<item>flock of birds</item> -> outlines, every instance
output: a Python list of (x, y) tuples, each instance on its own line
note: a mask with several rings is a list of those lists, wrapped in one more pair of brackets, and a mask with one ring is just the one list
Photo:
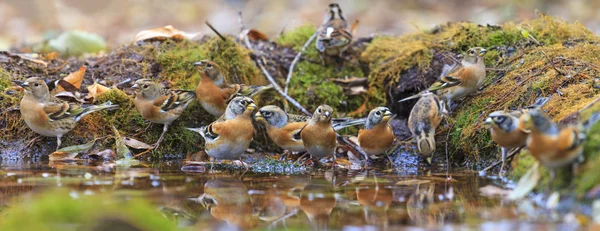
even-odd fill
[[(139, 113), (150, 122), (164, 125), (163, 132), (154, 147), (159, 146), (170, 124), (180, 117), (191, 101), (197, 99), (205, 110), (219, 119), (205, 127), (188, 129), (200, 134), (204, 138), (206, 153), (214, 159), (238, 159), (247, 150), (254, 135), (253, 119), (265, 125), (267, 134), (274, 143), (286, 150), (293, 152), (306, 152), (316, 158), (335, 156), (337, 130), (344, 127), (365, 124), (358, 134), (358, 143), (361, 149), (372, 158), (385, 154), (394, 142), (395, 137), (389, 122), (394, 116), (387, 107), (378, 107), (370, 111), (367, 119), (332, 118), (334, 111), (329, 105), (320, 105), (311, 116), (289, 114), (277, 106), (269, 105), (259, 109), (251, 97), (273, 86), (253, 86), (226, 83), (219, 66), (212, 61), (204, 60), (193, 64), (202, 77), (195, 91), (166, 89), (149, 79), (138, 79), (131, 88), (135, 90), (134, 104)], [(582, 150), (586, 126), (582, 124), (559, 126), (539, 109), (549, 99), (543, 98), (530, 107), (513, 111), (497, 111), (490, 114), (485, 121), (489, 125), (492, 138), (502, 149), (502, 171), (507, 152), (511, 149), (525, 146), (541, 164), (551, 169), (564, 166), (582, 158)], [(486, 75), (484, 59), (487, 50), (478, 46), (468, 50), (460, 63), (425, 91), (400, 101), (419, 98), (409, 115), (408, 126), (416, 141), (419, 153), (425, 156), (430, 155), (435, 151), (435, 130), (455, 101), (473, 94), (482, 86)], [(21, 116), (32, 130), (43, 136), (57, 137), (57, 149), (61, 143), (61, 137), (72, 129), (83, 116), (96, 111), (118, 107), (109, 103), (101, 105), (84, 105), (63, 101), (51, 95), (44, 78), (32, 77), (23, 82), (15, 81), (25, 92), (20, 105)], [(319, 28), (316, 46), (324, 57), (340, 56), (352, 40), (352, 34), (338, 4), (330, 4), (326, 12), (324, 24)], [(600, 116), (595, 115), (586, 125), (593, 124)]]

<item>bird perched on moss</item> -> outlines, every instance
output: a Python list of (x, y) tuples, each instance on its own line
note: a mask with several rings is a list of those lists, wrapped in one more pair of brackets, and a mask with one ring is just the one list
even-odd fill
[(392, 146), (395, 137), (392, 129), (389, 123), (393, 117), (393, 115), (387, 107), (378, 107), (370, 111), (365, 124), (364, 129), (359, 130), (358, 135), (358, 143), (362, 150), (372, 158), (378, 158), (379, 155), (387, 151)]
[(448, 103), (452, 102), (472, 94), (474, 93), (482, 86), (486, 76), (484, 57), (487, 51), (486, 49), (479, 47), (475, 47), (469, 49), (460, 64), (458, 65), (446, 75), (436, 82), (425, 91), (416, 95), (405, 98), (397, 102), (401, 102), (420, 97), (424, 94), (431, 92), (437, 94), (440, 98)]
[[(423, 95), (417, 102), (412, 109), (408, 121), (408, 126), (417, 143), (418, 151), (422, 156), (431, 156), (435, 151), (436, 144), (435, 143), (435, 130), (440, 123), (445, 112), (445, 108), (437, 95), (430, 93)], [(431, 158), (427, 157), (427, 161), (431, 164)]]
[(74, 128), (79, 120), (86, 115), (98, 111), (118, 107), (118, 105), (111, 105), (110, 102), (102, 105), (85, 105), (67, 102), (51, 96), (48, 87), (43, 79), (38, 77), (27, 78), (26, 82), (13, 81), (24, 89), (24, 95), (20, 103), (20, 111), (25, 122), (33, 131), (43, 136), (52, 137), (57, 137), (57, 150), (61, 145), (61, 137)]
[(332, 3), (327, 8), (323, 24), (318, 30), (316, 45), (318, 51), (324, 55), (333, 56), (339, 56), (345, 50), (352, 40), (352, 34), (348, 27), (348, 24), (345, 18), (343, 17), (341, 7), (336, 3)]
[(530, 110), (519, 118), (526, 128), (530, 132), (526, 142), (526, 146), (530, 153), (544, 166), (551, 170), (551, 181), (554, 177), (556, 168), (559, 168), (575, 162), (583, 160), (583, 145), (585, 138), (585, 133), (587, 129), (597, 122), (600, 118), (600, 113), (593, 114), (591, 118), (584, 123), (560, 126), (555, 123), (546, 115), (539, 110)]
[(185, 109), (192, 100), (195, 99), (195, 94), (193, 91), (177, 90), (171, 90), (163, 88), (161, 85), (147, 79), (141, 79), (136, 81), (134, 85), (131, 88), (135, 90), (136, 96), (135, 94), (134, 104), (139, 113), (147, 120), (153, 123), (163, 124), (163, 130), (159, 139), (154, 145), (154, 148), (158, 148), (164, 137), (164, 136), (168, 129), (169, 125), (179, 118)]
[(260, 86), (250, 86), (242, 84), (227, 84), (220, 68), (215, 62), (207, 60), (202, 60), (193, 64), (201, 74), (201, 79), (196, 89), (196, 96), (199, 101), (205, 110), (214, 116), (218, 117), (222, 115), (225, 111), (229, 100), (238, 95), (252, 97), (264, 90), (272, 88), (272, 85)]
[(335, 162), (335, 154), (334, 154), (337, 143), (336, 139), (337, 135), (332, 126), (331, 120), (333, 112), (333, 108), (328, 105), (320, 105), (315, 111), (312, 117), (304, 128), (300, 132), (301, 139), (307, 151), (312, 157), (321, 158), (333, 155), (333, 158)]
[(537, 110), (543, 106), (550, 98), (542, 97), (537, 100), (534, 104), (525, 108), (508, 112), (504, 111), (496, 111), (489, 114), (485, 121), (485, 123), (490, 125), (490, 133), (493, 141), (497, 143), (501, 148), (501, 157), (502, 163), (499, 174), (502, 174), (507, 156), (508, 153), (511, 149), (520, 147), (525, 145), (528, 137), (528, 132), (520, 121), (521, 116), (531, 110)]
[(239, 96), (234, 98), (230, 101), (224, 114), (217, 120), (206, 126), (199, 128), (189, 128), (187, 129), (198, 133), (204, 138), (206, 153), (212, 158), (222, 160), (237, 160), (248, 148), (253, 138), (255, 130), (253, 126), (251, 117), (253, 112), (257, 107), (253, 100), (248, 97)]
[[(284, 149), (294, 152), (299, 152), (306, 151), (300, 135), (301, 129), (310, 121), (311, 117), (303, 115), (289, 114), (278, 107), (273, 105), (268, 105), (259, 109), (254, 118), (259, 122), (265, 125), (267, 134), (275, 144)], [(332, 121), (332, 126), (336, 131), (346, 127), (363, 124), (365, 123), (365, 119), (334, 118)]]

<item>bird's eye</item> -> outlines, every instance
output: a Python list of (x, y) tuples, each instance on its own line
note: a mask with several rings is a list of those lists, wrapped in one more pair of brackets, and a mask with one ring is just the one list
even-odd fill
[(271, 116), (271, 112), (267, 112), (269, 111), (265, 112), (262, 114), (266, 117), (267, 117)]
[(206, 65), (208, 68), (212, 68), (213, 65), (211, 63), (207, 63)]
[(473, 55), (475, 53), (474, 50), (470, 50), (469, 53), (469, 54)]
[(39, 86), (39, 83), (34, 83), (34, 86), (37, 87)]
[(376, 111), (375, 115), (376, 114), (378, 116), (382, 115), (381, 114), (381, 111)]
[(146, 84), (145, 83), (142, 87), (143, 89), (147, 89), (149, 86)]
[(322, 111), (321, 108), (318, 108), (317, 111), (319, 113), (323, 112)]

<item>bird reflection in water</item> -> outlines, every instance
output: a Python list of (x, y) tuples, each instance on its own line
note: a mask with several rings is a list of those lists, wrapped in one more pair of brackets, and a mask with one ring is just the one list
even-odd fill
[(210, 180), (204, 184), (204, 193), (197, 200), (210, 210), (210, 214), (217, 220), (225, 221), (228, 227), (220, 227), (224, 230), (235, 229), (250, 229), (255, 227), (259, 223), (253, 216), (253, 208), (252, 203), (248, 194), (248, 189), (241, 180), (233, 178), (229, 179), (225, 178)]

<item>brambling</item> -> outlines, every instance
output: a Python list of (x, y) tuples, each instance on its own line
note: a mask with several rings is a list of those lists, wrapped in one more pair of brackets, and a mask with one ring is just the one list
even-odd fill
[[(278, 107), (273, 105), (268, 105), (259, 109), (255, 116), (256, 121), (265, 125), (267, 134), (275, 144), (284, 149), (294, 152), (301, 152), (306, 151), (300, 135), (300, 131), (307, 124), (311, 117), (303, 115), (289, 114)], [(332, 126), (336, 131), (349, 126), (364, 124), (364, 120), (360, 119), (353, 120), (346, 118), (340, 118), (336, 119), (332, 119)]]
[[(585, 139), (585, 131), (586, 127), (582, 124), (561, 126), (561, 128), (546, 115), (539, 110), (531, 110), (520, 117), (521, 124), (522, 122), (526, 129), (530, 131), (529, 135), (526, 142), (526, 146), (530, 153), (544, 166), (551, 170), (551, 178), (554, 178), (555, 169), (565, 166), (583, 158), (583, 143)], [(599, 114), (595, 114), (585, 123), (593, 124), (600, 118)]]
[[(445, 112), (445, 109), (438, 96), (434, 94), (430, 93), (422, 96), (413, 107), (409, 116), (408, 123), (409, 129), (417, 142), (418, 152), (424, 156), (433, 155), (436, 146), (435, 141), (435, 130), (440, 123)], [(432, 159), (427, 159), (430, 164)]]
[(26, 82), (13, 81), (24, 89), (24, 95), (20, 103), (20, 111), (25, 122), (33, 131), (43, 136), (52, 137), (57, 137), (57, 151), (61, 144), (61, 137), (75, 127), (77, 122), (85, 115), (98, 111), (118, 107), (118, 105), (111, 105), (110, 102), (102, 105), (84, 105), (67, 102), (51, 96), (47, 84), (42, 78), (37, 77), (27, 78)]
[(549, 99), (544, 97), (537, 100), (533, 105), (519, 110), (514, 110), (509, 112), (501, 111), (496, 111), (489, 114), (485, 121), (485, 123), (490, 125), (490, 133), (493, 141), (497, 143), (501, 148), (501, 156), (502, 164), (500, 170), (500, 174), (502, 174), (505, 163), (508, 153), (511, 149), (520, 147), (525, 145), (528, 136), (528, 132), (520, 121), (520, 117), (529, 110), (536, 110), (543, 106)]
[(435, 93), (448, 103), (452, 102), (474, 93), (482, 86), (486, 76), (484, 57), (487, 51), (486, 49), (479, 47), (475, 47), (469, 49), (460, 64), (458, 65), (446, 75), (429, 87), (425, 92), (409, 97), (403, 99), (398, 102), (401, 102), (419, 97), (428, 92), (433, 92)]
[(204, 60), (194, 63), (194, 65), (200, 73), (201, 79), (196, 89), (196, 97), (206, 111), (217, 117), (221, 116), (226, 110), (228, 101), (238, 95), (252, 97), (264, 90), (272, 88), (272, 85), (260, 86), (250, 86), (242, 84), (227, 84), (219, 66), (215, 62), (207, 60)]
[(318, 30), (316, 45), (317, 50), (321, 53), (330, 56), (340, 55), (348, 46), (352, 40), (352, 34), (348, 27), (348, 23), (342, 14), (342, 10), (337, 3), (332, 3), (327, 8), (323, 24)]
[(154, 148), (158, 148), (164, 137), (170, 124), (181, 116), (181, 115), (190, 102), (195, 98), (195, 93), (192, 91), (178, 90), (171, 90), (163, 88), (161, 85), (147, 79), (141, 79), (136, 81), (131, 88), (135, 90), (136, 96), (135, 94), (134, 104), (139, 113), (147, 120), (153, 123), (163, 124), (163, 130), (161, 135), (157, 142), (154, 144)]
[(308, 153), (313, 157), (321, 158), (333, 155), (333, 158), (335, 162), (334, 152), (337, 144), (336, 133), (331, 124), (331, 119), (334, 109), (327, 105), (320, 105), (315, 111), (312, 117), (300, 133), (301, 139)]
[(377, 156), (387, 151), (392, 146), (395, 137), (392, 129), (389, 123), (393, 117), (393, 115), (387, 107), (378, 107), (370, 111), (364, 129), (359, 130), (358, 135), (358, 143), (362, 150), (372, 158), (378, 158)]
[(253, 100), (248, 97), (239, 96), (232, 99), (229, 103), (225, 112), (222, 117), (207, 126), (199, 128), (189, 128), (187, 129), (198, 133), (204, 138), (206, 153), (211, 157), (216, 159), (235, 160), (239, 159), (241, 155), (247, 150), (253, 138), (255, 132), (251, 119), (252, 113), (257, 107)]

